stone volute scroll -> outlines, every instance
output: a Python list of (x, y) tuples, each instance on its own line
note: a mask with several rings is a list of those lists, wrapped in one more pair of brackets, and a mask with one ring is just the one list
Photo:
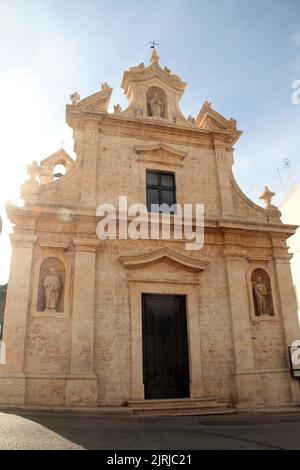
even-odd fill
[(265, 270), (261, 269), (255, 269), (253, 272), (251, 277), (252, 291), (254, 306), (255, 317), (262, 319), (269, 317), (274, 317), (274, 308), (273, 303), (271, 286), (270, 279), (268, 274)]

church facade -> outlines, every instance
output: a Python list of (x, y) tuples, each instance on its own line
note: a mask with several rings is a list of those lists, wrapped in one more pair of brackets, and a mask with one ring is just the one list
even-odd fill
[[(62, 149), (38, 164), (34, 162), (29, 168), (30, 178), (21, 186), (24, 207), (7, 206), (7, 212), (14, 229), (11, 239), (13, 249), (7, 295), (3, 338), (6, 346), (6, 363), (0, 366), (0, 404), (11, 404), (72, 407), (81, 406), (122, 406), (127, 403), (153, 403), (157, 400), (214, 401), (230, 407), (290, 406), (300, 404), (299, 382), (291, 377), (287, 347), (300, 338), (296, 304), (286, 241), (295, 231), (295, 226), (282, 224), (279, 210), (271, 204), (272, 193), (266, 187), (262, 197), (265, 209), (251, 202), (239, 189), (232, 172), (234, 144), (241, 135), (234, 120), (224, 118), (205, 101), (196, 118), (184, 117), (178, 105), (186, 84), (168, 69), (160, 66), (158, 54), (154, 49), (149, 66), (139, 65), (124, 72), (122, 86), (130, 104), (124, 111), (116, 104), (113, 112), (108, 112), (112, 90), (105, 82), (98, 92), (82, 100), (75, 92), (66, 110), (66, 121), (73, 130), (75, 161)], [(204, 228), (204, 246), (200, 249), (186, 249), (186, 239), (156, 237), (144, 239), (117, 236), (113, 239), (97, 236), (97, 227), (105, 215), (97, 213), (98, 204), (109, 204), (118, 208), (119, 196), (127, 196), (128, 204), (143, 203), (150, 214), (152, 203), (203, 204), (205, 209)], [(54, 176), (57, 164), (65, 166), (66, 174), (60, 177)], [(157, 224), (161, 236), (162, 223), (160, 218)], [(170, 223), (174, 225), (175, 216), (170, 214)], [(189, 223), (193, 229), (196, 223), (193, 218)], [(117, 209), (117, 225), (121, 223)]]

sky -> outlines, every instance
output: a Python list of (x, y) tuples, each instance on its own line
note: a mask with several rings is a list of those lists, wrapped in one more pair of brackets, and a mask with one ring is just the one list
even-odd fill
[[(148, 65), (151, 52), (149, 42), (155, 39), (161, 63), (187, 82), (187, 88), (181, 100), (181, 110), (186, 115), (196, 116), (205, 100), (212, 102), (212, 107), (227, 118), (233, 117), (244, 132), (235, 148), (234, 174), (242, 190), (255, 202), (261, 204), (258, 197), (266, 184), (277, 193), (274, 202), (280, 205), (289, 189), (300, 182), (300, 105), (292, 102), (292, 83), (300, 78), (300, 0), (69, 0), (0, 0), (0, 79), (1, 101), (0, 122), (1, 144), (0, 169), (0, 210), (4, 225), (0, 240), (0, 284), (8, 280), (10, 249), (8, 234), (11, 229), (4, 210), (4, 200), (18, 201), (20, 185), (26, 177), (26, 166), (34, 160), (40, 161), (62, 146), (74, 157), (71, 131), (65, 123), (65, 107), (72, 92), (78, 91), (82, 99), (99, 90), (101, 82), (107, 82), (113, 89), (111, 108), (117, 103), (126, 108), (126, 99), (120, 86), (124, 70), (143, 62)], [(290, 167), (287, 171), (284, 167), (283, 162), (287, 157)]]

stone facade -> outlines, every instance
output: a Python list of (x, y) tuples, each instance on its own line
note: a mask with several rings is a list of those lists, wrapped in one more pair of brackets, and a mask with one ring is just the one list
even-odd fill
[(4, 319), (4, 315), (6, 300), (7, 284), (0, 286), (0, 338), (2, 338), (3, 328)]
[[(107, 112), (112, 90), (106, 83), (98, 93), (81, 100), (77, 92), (71, 96), (72, 102), (66, 109), (66, 121), (74, 130), (74, 148), (77, 158), (74, 163), (62, 149), (38, 165), (35, 161), (29, 168), (30, 177), (21, 188), (25, 207), (7, 206), (7, 213), (15, 229), (11, 237), (13, 248), (7, 298), (4, 338), (6, 346), (6, 364), (0, 366), (0, 403), (55, 406), (120, 406), (129, 399), (144, 400), (142, 341), (141, 296), (146, 293), (181, 295), (186, 297), (190, 384), (191, 398), (215, 396), (224, 402), (237, 407), (277, 406), (299, 404), (299, 384), (289, 376), (288, 347), (300, 335), (286, 240), (295, 232), (296, 226), (282, 224), (279, 211), (265, 197), (266, 209), (255, 205), (241, 192), (232, 174), (233, 146), (241, 134), (233, 119), (227, 120), (205, 102), (196, 118), (184, 118), (178, 104), (186, 85), (179, 77), (159, 65), (158, 55), (154, 50), (150, 65), (133, 67), (124, 73), (122, 86), (129, 100), (128, 108), (123, 111), (115, 104), (113, 113)], [(175, 173), (177, 203), (205, 204), (205, 242), (202, 250), (185, 250), (185, 240), (98, 239), (96, 208), (101, 203), (118, 204), (118, 195), (127, 195), (129, 204), (146, 201), (146, 169)], [(55, 180), (51, 173), (56, 164), (64, 164), (67, 174)], [(272, 312), (256, 307), (266, 300), (274, 306)], [(258, 290), (260, 272), (267, 289)]]

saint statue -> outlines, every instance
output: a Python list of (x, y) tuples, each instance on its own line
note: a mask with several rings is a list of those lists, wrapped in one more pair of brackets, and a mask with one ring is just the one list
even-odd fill
[(149, 97), (149, 105), (150, 115), (157, 118), (163, 116), (163, 103), (161, 99), (159, 97), (157, 93), (156, 93), (152, 95), (154, 96)]
[(45, 290), (45, 310), (51, 310), (56, 311), (56, 309), (61, 289), (61, 284), (59, 278), (56, 273), (55, 268), (51, 267), (43, 282), (43, 286)]
[(257, 277), (257, 280), (254, 286), (254, 291), (256, 299), (257, 305), (257, 315), (259, 316), (267, 314), (266, 307), (267, 303), (267, 299), (268, 293), (266, 285), (263, 282), (261, 277)]

